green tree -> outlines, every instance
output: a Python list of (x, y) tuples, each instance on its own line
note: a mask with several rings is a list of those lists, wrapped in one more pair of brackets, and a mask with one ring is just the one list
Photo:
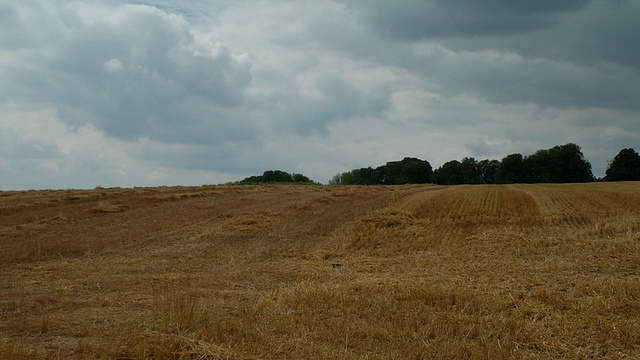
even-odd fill
[(238, 182), (242, 184), (251, 183), (286, 183), (293, 182), (314, 183), (309, 178), (301, 174), (292, 174), (279, 170), (267, 170), (262, 175), (254, 176), (250, 176)]
[(595, 179), (592, 171), (592, 167), (589, 161), (585, 158), (580, 146), (574, 143), (570, 143), (561, 146), (557, 146), (551, 149), (550, 148), (550, 153), (555, 162), (554, 182), (560, 183), (583, 182), (589, 182)]
[(433, 172), (431, 165), (428, 161), (416, 158), (406, 157), (403, 160), (388, 162), (383, 166), (378, 168), (378, 171), (381, 176), (381, 183), (390, 185), (403, 184), (412, 184), (427, 183), (431, 181), (431, 176)]
[(378, 170), (371, 167), (363, 168), (357, 169), (352, 171), (354, 178), (354, 184), (369, 185), (375, 185), (380, 183), (380, 178)]
[(364, 168), (356, 169), (336, 175), (330, 182), (330, 184), (351, 185), (371, 185), (380, 184), (380, 175), (378, 169), (374, 169), (370, 167)]
[(343, 183), (343, 177), (345, 173), (338, 173), (340, 174), (336, 174), (329, 182), (329, 185), (342, 185)]
[(376, 168), (371, 167), (356, 169), (343, 173), (334, 176), (329, 184), (341, 184), (348, 185), (352, 184), (369, 185), (375, 185), (379, 184), (390, 185), (417, 183), (427, 183), (431, 181), (432, 167), (428, 161), (415, 158), (407, 157), (400, 161), (392, 161)]
[(479, 162), (474, 157), (466, 157), (459, 161), (455, 160), (445, 163), (433, 173), (433, 179), (435, 183), (448, 185), (459, 184), (473, 184), (492, 183), (493, 181), (495, 170), (498, 166), (498, 162), (486, 160)]
[(294, 173), (291, 175), (292, 177), (293, 182), (306, 183), (314, 182), (311, 179), (304, 175), (302, 174)]
[(604, 181), (640, 181), (640, 155), (632, 148), (625, 148), (620, 151), (609, 164), (605, 174)]
[(499, 166), (496, 171), (494, 179), (495, 183), (503, 184), (516, 183), (524, 182), (524, 175), (525, 171), (524, 166), (524, 156), (518, 153), (514, 153), (509, 155), (502, 159)]
[(460, 163), (460, 171), (462, 175), (462, 184), (478, 184), (483, 183), (481, 172), (479, 165), (476, 159), (472, 157), (464, 157)]
[(431, 182), (431, 179), (433, 171), (431, 166), (429, 162), (425, 160), (415, 159), (404, 163), (401, 172), (400, 171), (399, 183), (404, 184), (422, 184)]
[(486, 159), (479, 162), (478, 166), (483, 183), (487, 184), (491, 184), (495, 183), (496, 174), (498, 169), (500, 166), (500, 162), (496, 160), (490, 160)]
[(446, 185), (450, 185), (459, 184), (463, 183), (464, 177), (462, 170), (462, 163), (456, 160), (452, 160), (445, 163), (435, 171), (434, 170), (433, 179), (437, 184)]
[(580, 147), (572, 142), (564, 145), (554, 147), (550, 149), (540, 150), (524, 159), (524, 181), (531, 183), (557, 183), (586, 182), (594, 180), (591, 168), (591, 164), (585, 159)]
[(270, 171), (265, 171), (262, 176), (262, 181), (260, 181), (266, 183), (287, 182), (293, 182), (293, 177), (289, 173), (279, 170), (268, 170)]
[(523, 161), (523, 175), (522, 182), (531, 183), (548, 183), (553, 182), (551, 179), (554, 165), (552, 162), (549, 150), (545, 149), (536, 151), (534, 154), (526, 156)]

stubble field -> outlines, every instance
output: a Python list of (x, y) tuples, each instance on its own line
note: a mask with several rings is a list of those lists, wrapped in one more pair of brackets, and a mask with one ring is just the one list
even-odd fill
[(106, 358), (245, 359), (477, 359), (640, 358), (640, 183), (595, 183), (559, 185), (405, 186), (226, 186), (0, 192), (0, 357), (4, 359)]

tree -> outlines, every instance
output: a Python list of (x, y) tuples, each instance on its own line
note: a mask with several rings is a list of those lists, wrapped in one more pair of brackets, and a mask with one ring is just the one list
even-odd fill
[(609, 165), (605, 173), (605, 181), (640, 181), (640, 155), (632, 148), (625, 148), (620, 151), (609, 164)]
[(556, 178), (557, 182), (589, 182), (595, 180), (590, 162), (585, 158), (580, 147), (576, 144), (570, 143), (565, 145), (555, 147), (551, 149), (552, 154), (556, 152), (561, 160), (562, 171), (559, 172), (560, 176)]
[(594, 180), (591, 165), (585, 158), (579, 146), (573, 143), (569, 143), (564, 145), (558, 146), (548, 149), (537, 150), (534, 154), (524, 157), (520, 154), (512, 154), (502, 159), (495, 173), (495, 183), (555, 183), (586, 182)]
[(309, 178), (301, 174), (290, 174), (286, 172), (279, 170), (268, 170), (263, 173), (263, 175), (253, 176), (248, 177), (238, 182), (242, 184), (253, 183), (287, 183), (291, 182), (314, 183)]
[(464, 177), (462, 171), (462, 163), (456, 160), (452, 160), (445, 163), (439, 168), (434, 172), (433, 177), (434, 181), (438, 184), (445, 185), (450, 185), (459, 184), (463, 183)]
[(554, 182), (551, 180), (552, 174), (552, 168), (555, 167), (551, 160), (551, 157), (548, 150), (537, 150), (534, 154), (526, 156), (523, 160), (523, 173), (522, 182), (531, 183), (547, 183)]
[(498, 169), (500, 166), (500, 162), (496, 160), (488, 160), (486, 159), (479, 162), (478, 166), (483, 183), (487, 184), (491, 184), (495, 183), (496, 174)]
[(417, 183), (427, 183), (431, 181), (432, 167), (428, 161), (415, 158), (406, 157), (400, 161), (392, 161), (376, 168), (371, 167), (356, 169), (343, 173), (334, 176), (329, 184), (341, 184), (348, 185), (352, 184), (369, 185), (375, 185), (379, 184), (390, 185)]
[(305, 176), (302, 174), (293, 173), (292, 176), (292, 178), (293, 182), (306, 183), (313, 182), (306, 176)]
[(572, 142), (564, 145), (554, 147), (550, 149), (540, 150), (533, 154), (524, 158), (524, 182), (535, 183), (560, 183), (583, 182), (593, 181), (594, 179), (591, 168), (591, 164), (585, 159), (580, 147)]
[(462, 177), (462, 184), (478, 184), (483, 183), (481, 172), (479, 165), (475, 158), (471, 157), (464, 157), (460, 163), (460, 170)]
[(380, 183), (380, 175), (378, 169), (374, 169), (370, 167), (364, 168), (356, 169), (336, 175), (333, 178), (328, 184), (338, 185), (336, 184), (344, 185), (372, 185)]
[(374, 185), (380, 183), (380, 178), (378, 170), (371, 167), (366, 167), (368, 168), (363, 168), (351, 171), (353, 174), (354, 184), (369, 185)]
[(514, 153), (509, 155), (502, 159), (499, 166), (496, 171), (495, 178), (495, 183), (504, 184), (524, 182), (524, 156), (518, 153)]
[(282, 182), (293, 182), (293, 177), (289, 173), (279, 170), (268, 170), (270, 171), (265, 171), (262, 176), (262, 180), (261, 182), (269, 183)]
[(453, 160), (444, 164), (433, 173), (433, 181), (439, 184), (447, 185), (462, 184), (472, 184), (493, 183), (494, 175), (499, 163), (495, 160), (485, 160), (478, 162), (474, 157), (465, 157), (461, 161)]
[(548, 162), (549, 182), (556, 183), (588, 182), (594, 180), (591, 164), (585, 159), (580, 147), (572, 142), (564, 145), (554, 147), (548, 150)]
[(416, 159), (414, 158), (409, 161), (405, 158), (403, 166), (401, 170), (398, 183), (403, 184), (419, 184), (430, 183), (433, 172), (432, 168), (429, 162), (425, 160)]
[(345, 178), (349, 176), (347, 172), (343, 172), (345, 173), (339, 173), (333, 176), (333, 178), (327, 183), (330, 185), (344, 185), (347, 183), (345, 183), (347, 179)]
[(433, 171), (429, 161), (409, 157), (405, 157), (404, 160), (388, 162), (383, 166), (378, 168), (379, 174), (381, 174), (382, 179), (381, 183), (391, 185), (417, 183), (426, 183), (430, 182)]

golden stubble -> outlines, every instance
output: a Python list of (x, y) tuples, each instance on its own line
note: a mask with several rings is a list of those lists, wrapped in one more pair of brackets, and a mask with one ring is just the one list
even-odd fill
[(0, 352), (3, 358), (179, 358), (234, 359), (291, 358), (345, 359), (448, 358), (632, 358), (640, 356), (640, 183), (596, 183), (559, 185), (397, 186), (223, 186), (11, 192), (0, 193)]

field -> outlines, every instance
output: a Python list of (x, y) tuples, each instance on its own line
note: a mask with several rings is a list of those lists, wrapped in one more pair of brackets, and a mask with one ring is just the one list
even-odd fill
[(400, 186), (391, 187), (270, 185), (256, 186), (224, 186), (0, 192), (0, 359), (132, 358), (223, 359), (476, 359), (640, 358), (640, 183), (595, 183), (558, 185)]

